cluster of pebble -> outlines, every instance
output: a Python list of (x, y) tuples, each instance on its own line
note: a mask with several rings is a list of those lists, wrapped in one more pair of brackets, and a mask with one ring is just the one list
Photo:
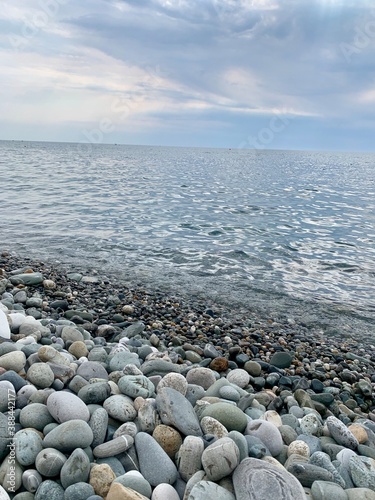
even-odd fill
[(60, 272), (42, 263), (22, 266), (14, 256), (3, 253), (0, 262), (0, 500), (143, 500), (270, 500), (375, 499), (375, 461), (374, 346), (349, 341), (327, 340), (306, 331), (301, 325), (277, 324), (272, 321), (226, 320), (216, 311), (198, 304), (185, 305), (175, 299), (125, 288), (94, 276)]

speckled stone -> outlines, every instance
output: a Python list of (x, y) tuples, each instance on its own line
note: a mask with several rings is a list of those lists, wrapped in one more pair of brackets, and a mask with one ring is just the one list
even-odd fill
[(99, 407), (93, 412), (89, 421), (89, 425), (93, 433), (93, 440), (91, 445), (93, 449), (104, 442), (106, 437), (107, 432), (108, 420), (108, 415), (107, 411), (103, 408)]
[(91, 469), (89, 479), (89, 483), (93, 488), (96, 494), (104, 498), (106, 498), (112, 483), (116, 478), (115, 474), (109, 465), (105, 464), (101, 464), (97, 465), (93, 465)]
[(248, 458), (243, 460), (233, 473), (233, 482), (236, 498), (243, 500), (267, 500), (271, 499), (284, 500), (306, 500), (306, 496), (302, 486), (297, 479), (284, 469), (275, 466), (264, 461), (253, 458)]
[(234, 441), (227, 437), (219, 439), (209, 446), (204, 450), (201, 458), (203, 467), (206, 473), (208, 480), (217, 481), (227, 476), (232, 473), (234, 469), (239, 465), (240, 453), (238, 448)]
[(364, 488), (368, 488), (375, 491), (375, 470), (372, 459), (367, 457), (357, 456), (352, 456), (349, 461), (350, 472), (354, 485), (358, 487)]
[(303, 434), (305, 434), (315, 436), (321, 436), (323, 431), (323, 426), (316, 415), (312, 413), (305, 416), (301, 419), (300, 423), (300, 427)]
[(82, 357), (87, 357), (89, 353), (89, 352), (86, 345), (83, 341), (75, 341), (69, 346), (68, 351), (70, 353), (78, 359)]
[(64, 500), (64, 490), (59, 484), (51, 480), (47, 480), (42, 482), (35, 494), (35, 500)]
[(108, 398), (104, 401), (103, 406), (110, 416), (121, 422), (133, 421), (137, 414), (137, 412), (134, 407), (133, 402), (128, 396), (122, 395), (115, 395)]
[(66, 489), (64, 495), (64, 500), (87, 500), (91, 496), (95, 494), (93, 487), (89, 484), (82, 482), (77, 483), (73, 484)]
[(25, 366), (26, 362), (26, 358), (25, 354), (21, 351), (13, 351), (15, 352), (10, 352), (1, 356), (0, 357), (0, 366), (6, 370), (12, 370), (16, 372), (20, 372)]
[(188, 384), (195, 384), (201, 386), (206, 390), (213, 384), (215, 383), (216, 379), (213, 371), (207, 368), (201, 367), (196, 367), (198, 368), (193, 368), (187, 373), (186, 378)]
[(241, 432), (245, 430), (248, 420), (244, 412), (237, 407), (231, 404), (227, 403), (223, 403), (215, 403), (208, 406), (204, 409), (201, 415), (202, 418), (208, 416), (214, 418), (220, 422), (229, 431), (235, 430)]
[(187, 482), (196, 472), (202, 468), (202, 464), (201, 460), (204, 449), (204, 444), (203, 440), (199, 437), (191, 436), (187, 436), (184, 441), (178, 452), (177, 461), (178, 471), (182, 479)]
[(162, 378), (157, 387), (158, 392), (164, 387), (170, 387), (181, 393), (185, 397), (188, 387), (188, 383), (186, 379), (183, 375), (176, 373), (169, 373)]
[(66, 422), (70, 420), (83, 420), (84, 422), (88, 422), (90, 418), (90, 413), (85, 403), (75, 394), (65, 391), (58, 391), (50, 395), (47, 400), (47, 408), (50, 413), (57, 422), (60, 423)]
[(36, 430), (30, 429), (22, 429), (14, 435), (15, 451), (16, 458), (19, 464), (23, 466), (29, 466), (35, 463), (35, 460), (39, 452), (43, 449), (42, 440), (41, 436)]
[(353, 434), (359, 443), (359, 444), (363, 444), (367, 442), (368, 440), (368, 434), (365, 427), (362, 425), (355, 423), (348, 426), (349, 431)]
[(358, 441), (352, 433), (346, 426), (346, 425), (337, 418), (333, 416), (329, 416), (326, 421), (326, 424), (331, 435), (337, 443), (347, 448), (354, 450), (358, 447)]
[(163, 424), (159, 424), (161, 425), (156, 426), (152, 434), (152, 436), (163, 449), (172, 460), (180, 448), (182, 444), (182, 439), (181, 435), (177, 430), (172, 427)]
[(249, 383), (250, 379), (250, 375), (249, 374), (246, 370), (242, 369), (238, 368), (240, 369), (235, 369), (230, 371), (227, 375), (227, 381), (236, 385), (241, 388), (246, 388)]
[(219, 422), (219, 421), (212, 417), (207, 416), (202, 418), (201, 423), (200, 421), (202, 430), (205, 435), (212, 435), (219, 439), (220, 438), (225, 437), (228, 435), (228, 431), (224, 425)]
[(287, 453), (289, 457), (293, 454), (300, 455), (306, 458), (307, 460), (310, 456), (310, 449), (308, 445), (308, 444), (303, 441), (299, 440), (296, 440), (289, 444)]
[(31, 365), (27, 372), (27, 380), (36, 386), (43, 389), (51, 386), (54, 381), (54, 374), (49, 365), (45, 363), (35, 363)]

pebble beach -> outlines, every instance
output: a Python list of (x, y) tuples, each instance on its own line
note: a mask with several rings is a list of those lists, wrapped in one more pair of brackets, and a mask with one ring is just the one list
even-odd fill
[(0, 500), (143, 500), (305, 500), (375, 500), (375, 346), (368, 337), (328, 336), (303, 324), (260, 317), (250, 311), (236, 315), (202, 299), (186, 299), (162, 292), (129, 287), (119, 279), (22, 258), (11, 252), (2, 251), (0, 260)]

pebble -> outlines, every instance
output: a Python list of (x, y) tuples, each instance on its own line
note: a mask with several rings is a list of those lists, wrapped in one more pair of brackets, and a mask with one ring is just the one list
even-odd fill
[(331, 435), (335, 440), (339, 444), (347, 448), (354, 450), (358, 447), (358, 441), (351, 431), (346, 427), (344, 423), (337, 418), (333, 416), (329, 416), (326, 421), (326, 424)]
[(287, 500), (306, 500), (306, 496), (303, 488), (300, 482), (293, 476), (285, 470), (268, 463), (264, 461), (253, 458), (245, 458), (239, 465), (233, 473), (233, 482), (236, 498), (243, 500), (264, 500), (268, 499)]
[(162, 483), (173, 484), (177, 478), (177, 469), (174, 463), (153, 437), (146, 433), (140, 432), (135, 437), (135, 445), (139, 461), (140, 471), (145, 479), (153, 486), (156, 486)]
[(73, 451), (77, 448), (81, 448), (83, 449), (91, 445), (93, 438), (93, 434), (91, 428), (85, 421), (73, 419), (62, 423), (53, 429), (45, 437), (43, 441), (43, 446), (47, 448), (55, 448), (59, 451), (68, 453)]
[[(215, 498), (233, 500), (305, 499), (323, 500), (327, 498), (370, 499), (375, 496), (375, 413), (373, 401), (375, 347), (358, 340), (331, 342), (297, 324), (258, 322), (251, 318), (235, 326), (206, 307), (186, 309), (173, 298), (167, 303), (164, 298), (128, 290), (122, 285), (117, 288), (105, 278), (81, 275), (77, 281), (43, 269), (42, 275), (51, 282), (51, 288), (12, 285), (6, 271), (0, 271), (0, 334), (5, 329), (6, 338), (0, 339), (0, 480), (9, 489), (6, 478), (10, 470), (7, 425), (10, 414), (8, 389), (14, 394), (16, 480), (18, 491), (9, 495), (16, 500), (47, 499), (81, 500), (120, 499), (185, 500)], [(22, 266), (14, 275), (32, 274)]]
[(210, 481), (203, 480), (196, 483), (191, 490), (189, 495), (188, 500), (206, 500), (210, 499), (223, 500), (236, 500), (235, 496), (230, 492), (224, 488), (214, 482)]
[(249, 422), (246, 426), (245, 435), (250, 435), (259, 438), (274, 457), (280, 454), (283, 446), (282, 438), (280, 433), (277, 427), (273, 424), (263, 420), (257, 419)]
[(209, 446), (204, 450), (201, 458), (203, 467), (206, 473), (208, 480), (217, 481), (231, 474), (239, 464), (240, 457), (240, 453), (238, 448), (234, 441), (228, 437), (224, 437), (219, 439)]
[(170, 387), (165, 387), (156, 395), (156, 405), (162, 421), (166, 425), (170, 425), (174, 427), (186, 436), (190, 435), (197, 436), (202, 436), (202, 431), (197, 416), (191, 404), (181, 393)]
[(229, 431), (235, 430), (241, 432), (245, 430), (248, 420), (244, 412), (237, 407), (231, 404), (227, 403), (216, 403), (208, 405), (207, 408), (202, 411), (201, 417), (212, 417), (218, 421)]

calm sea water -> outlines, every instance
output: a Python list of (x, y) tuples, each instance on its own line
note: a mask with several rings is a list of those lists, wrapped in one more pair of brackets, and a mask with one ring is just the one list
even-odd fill
[(197, 294), (221, 304), (305, 322), (331, 331), (346, 332), (351, 336), (375, 333), (375, 154), (232, 150), (101, 145), (87, 146), (73, 144), (2, 141), (0, 145), (0, 179), (1, 185), (0, 224), (1, 246), (19, 253), (115, 274), (124, 278), (126, 283), (142, 283), (180, 293)]

